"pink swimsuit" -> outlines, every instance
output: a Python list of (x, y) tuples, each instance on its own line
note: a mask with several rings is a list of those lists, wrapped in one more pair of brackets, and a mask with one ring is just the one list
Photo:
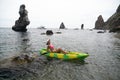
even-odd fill
[(54, 46), (51, 44), (50, 43), (49, 48), (52, 50), (54, 50)]

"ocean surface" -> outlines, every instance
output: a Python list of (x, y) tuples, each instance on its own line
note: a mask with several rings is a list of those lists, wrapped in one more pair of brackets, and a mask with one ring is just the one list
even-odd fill
[[(10, 28), (0, 28), (0, 80), (120, 80), (120, 33), (108, 33), (108, 31), (105, 33), (98, 33), (97, 34), (98, 30), (76, 30), (70, 29), (64, 30), (54, 29), (50, 29), (52, 30), (54, 34), (50, 36), (48, 36), (43, 34), (41, 34), (46, 32), (46, 30), (38, 29), (30, 29), (29, 28), (27, 32), (16, 32), (14, 31)], [(46, 41), (51, 38), (51, 41), (54, 45), (57, 48), (61, 48), (68, 51), (87, 52), (90, 56), (86, 58), (84, 62), (78, 61), (67, 61), (56, 59), (47, 59), (44, 55), (40, 55), (39, 58), (29, 63), (20, 64), (12, 63), (11, 59), (15, 56), (18, 56), (24, 54), (30, 55), (33, 54), (39, 54), (39, 50), (46, 47)], [(57, 34), (56, 32), (62, 32), (61, 34)]]

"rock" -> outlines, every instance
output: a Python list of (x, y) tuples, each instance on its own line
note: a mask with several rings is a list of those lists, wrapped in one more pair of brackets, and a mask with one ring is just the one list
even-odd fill
[(74, 30), (79, 30), (79, 28), (74, 28)]
[(116, 11), (118, 13), (120, 13), (120, 5), (119, 5)]
[(81, 27), (81, 29), (84, 29), (84, 24), (82, 24)]
[(42, 27), (38, 27), (37, 29), (46, 29), (45, 26), (40, 26)]
[(105, 31), (99, 31), (96, 33), (105, 33), (107, 31), (103, 30)]
[[(42, 75), (44, 72), (46, 67), (44, 67), (49, 65), (50, 64), (46, 64), (49, 63), (47, 59), (45, 59), (46, 57), (44, 58), (40, 57), (34, 58), (34, 59), (33, 61), (29, 63), (29, 60), (26, 61), (28, 62), (25, 62), (23, 61), (27, 59), (24, 59), (29, 57), (26, 56), (21, 58), (19, 55), (17, 59), (17, 56), (16, 59), (12, 61), (10, 60), (12, 59), (5, 60), (5, 63), (0, 65), (1, 66), (0, 69), (0, 80), (27, 80), (31, 79), (35, 80), (38, 75)], [(22, 62), (24, 63), (22, 64), (20, 63), (19, 65), (19, 59), (21, 63)], [(43, 60), (44, 59), (46, 60)]]
[(65, 26), (63, 22), (62, 22), (59, 29), (65, 29)]
[(27, 55), (19, 55), (21, 56), (17, 56), (12, 59), (12, 61), (20, 64), (32, 62), (34, 58), (31, 57)]
[(119, 5), (116, 11), (106, 22), (105, 28), (111, 31), (108, 32), (120, 32), (120, 5)]
[(51, 30), (47, 30), (46, 33), (46, 35), (53, 35), (53, 31)]
[(23, 41), (31, 41), (28, 39), (23, 39)]
[(61, 34), (63, 32), (58, 32), (60, 31), (56, 32), (56, 34)]
[(103, 30), (104, 29), (105, 23), (103, 19), (102, 15), (100, 15), (95, 23), (95, 29), (98, 29)]
[(20, 15), (19, 19), (15, 21), (15, 24), (12, 28), (12, 30), (16, 31), (25, 32), (27, 31), (26, 26), (30, 24), (30, 22), (28, 18), (28, 13), (26, 9), (25, 10), (25, 5), (23, 3), (20, 7), (19, 11), (19, 15)]
[(118, 26), (118, 27), (110, 29), (109, 33), (110, 32), (120, 32), (120, 26)]
[(89, 31), (93, 31), (93, 29), (89, 29)]
[(46, 35), (46, 33), (41, 33), (41, 35)]

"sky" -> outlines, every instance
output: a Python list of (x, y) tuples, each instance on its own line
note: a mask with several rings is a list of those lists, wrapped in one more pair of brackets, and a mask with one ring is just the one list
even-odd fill
[(105, 21), (116, 12), (116, 10), (120, 3), (119, 0), (0, 0), (0, 27), (12, 27), (15, 23), (15, 19), (16, 21), (19, 17), (19, 13), (18, 15), (20, 5), (23, 4), (27, 5), (26, 6), (26, 10), (28, 11), (28, 17), (30, 21), (28, 28), (36, 28), (41, 26), (45, 26), (47, 28), (59, 28), (61, 23), (62, 22), (63, 22), (66, 28), (80, 28), (82, 23), (83, 25), (84, 23), (84, 28), (88, 28), (90, 29), (95, 27), (95, 21), (96, 21), (98, 16), (101, 15), (103, 16), (104, 21)]

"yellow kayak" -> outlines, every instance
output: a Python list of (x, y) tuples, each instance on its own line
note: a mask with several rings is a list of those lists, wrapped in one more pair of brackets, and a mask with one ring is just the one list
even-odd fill
[(84, 60), (85, 58), (89, 56), (89, 54), (81, 52), (69, 52), (66, 54), (61, 53), (57, 53), (47, 52), (47, 49), (45, 48), (41, 49), (40, 52), (41, 56), (43, 54), (48, 57), (62, 59), (66, 60), (77, 59)]

